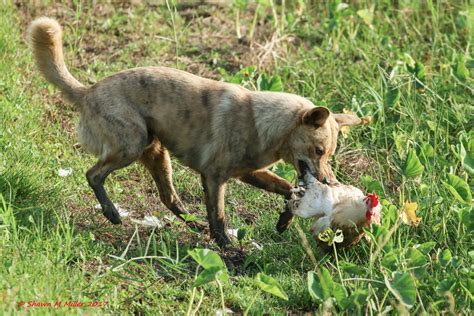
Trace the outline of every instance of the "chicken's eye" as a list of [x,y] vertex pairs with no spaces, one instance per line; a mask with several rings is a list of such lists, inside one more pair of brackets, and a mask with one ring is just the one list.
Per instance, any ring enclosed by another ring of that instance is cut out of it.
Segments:
[[323,150],[320,148],[315,148],[315,153],[317,156],[321,156],[324,155],[324,150]]

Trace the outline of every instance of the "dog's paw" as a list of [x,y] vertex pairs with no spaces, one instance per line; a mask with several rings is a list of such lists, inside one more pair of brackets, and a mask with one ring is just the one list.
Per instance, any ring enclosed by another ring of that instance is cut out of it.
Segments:
[[116,208],[112,204],[112,206],[105,207],[102,211],[103,215],[113,224],[122,224],[121,218]]

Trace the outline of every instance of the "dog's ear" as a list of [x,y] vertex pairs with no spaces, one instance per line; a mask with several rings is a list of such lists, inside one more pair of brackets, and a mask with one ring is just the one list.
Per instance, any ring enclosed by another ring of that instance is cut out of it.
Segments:
[[336,121],[340,127],[344,126],[348,126],[357,125],[361,124],[362,120],[358,117],[356,115],[348,114],[333,114],[333,116]]
[[302,119],[303,124],[311,125],[316,126],[318,127],[323,125],[329,117],[330,113],[328,109],[324,107],[316,107],[312,109],[307,111],[303,114]]

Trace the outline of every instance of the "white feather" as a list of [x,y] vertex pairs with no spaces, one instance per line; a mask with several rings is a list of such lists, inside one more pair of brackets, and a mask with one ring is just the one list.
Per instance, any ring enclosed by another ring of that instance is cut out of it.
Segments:
[[[350,185],[341,185],[329,186],[318,181],[310,175],[305,175],[305,182],[308,183],[303,196],[292,205],[296,205],[291,211],[296,215],[305,218],[314,217],[316,220],[312,227],[313,236],[317,236],[327,228],[332,226],[349,229],[357,229],[357,227],[366,223],[366,218],[367,206],[365,202],[366,195],[359,189]],[[381,208],[380,204],[375,207],[371,210],[379,216]]]

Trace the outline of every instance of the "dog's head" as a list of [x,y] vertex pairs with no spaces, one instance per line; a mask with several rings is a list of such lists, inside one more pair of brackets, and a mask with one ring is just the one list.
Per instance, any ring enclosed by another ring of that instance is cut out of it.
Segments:
[[328,184],[333,184],[338,183],[329,164],[329,159],[335,152],[337,144],[337,138],[340,128],[344,126],[360,124],[361,120],[356,115],[342,114],[332,114],[326,107],[315,107],[302,113],[297,126],[290,135],[287,142],[287,157],[283,159],[294,165],[298,173],[299,178],[303,179],[306,172],[310,173],[319,180]]

